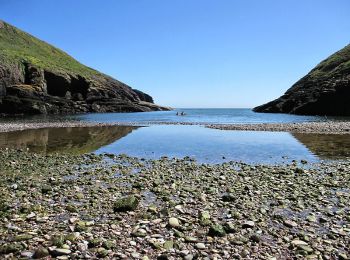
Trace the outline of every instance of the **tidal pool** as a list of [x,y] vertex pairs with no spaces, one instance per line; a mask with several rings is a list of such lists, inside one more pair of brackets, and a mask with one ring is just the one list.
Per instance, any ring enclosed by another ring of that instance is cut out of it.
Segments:
[[271,164],[289,162],[293,160],[306,160],[310,162],[317,162],[321,160],[328,160],[345,159],[350,157],[350,135],[300,134],[292,134],[285,132],[230,131],[226,131],[206,128],[202,126],[163,125],[156,125],[146,127],[120,126],[88,127],[64,128],[52,128],[18,131],[6,133],[0,133],[0,148],[27,148],[31,151],[50,153],[70,153],[75,154],[95,152],[100,153],[125,154],[142,158],[156,159],[164,156],[182,158],[188,155],[200,162],[211,163],[218,163],[226,161],[241,161],[249,163],[266,163]]

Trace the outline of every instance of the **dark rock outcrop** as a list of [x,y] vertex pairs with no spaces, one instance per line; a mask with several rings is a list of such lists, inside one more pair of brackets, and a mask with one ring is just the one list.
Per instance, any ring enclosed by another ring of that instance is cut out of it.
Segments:
[[160,110],[168,110],[168,108],[159,106],[153,103],[153,98],[141,91],[132,88],[121,82],[81,64],[62,51],[4,22],[0,22],[0,113],[5,114],[57,114],[99,112],[138,112]]
[[294,84],[284,95],[277,99],[261,106],[252,109],[256,112],[281,113],[287,113],[305,115],[315,115],[346,116],[350,116],[350,104],[349,100],[350,96],[350,45],[349,45],[332,55],[318,65],[304,77]]
[[135,89],[132,90],[137,94],[141,101],[149,102],[150,103],[154,103],[153,98],[149,95],[139,90]]

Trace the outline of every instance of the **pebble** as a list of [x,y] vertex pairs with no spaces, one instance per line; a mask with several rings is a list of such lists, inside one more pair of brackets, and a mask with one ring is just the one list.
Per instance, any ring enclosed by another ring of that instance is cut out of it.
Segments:
[[168,222],[170,226],[175,228],[180,226],[180,223],[178,219],[174,217],[170,217]]
[[185,241],[191,243],[199,241],[198,240],[198,238],[191,236],[186,236],[185,239]]
[[255,227],[255,222],[253,221],[247,221],[243,223],[242,228],[251,228]]
[[68,255],[72,253],[71,252],[69,249],[57,248],[53,248],[55,249],[51,249],[50,251],[52,255],[57,257],[58,256]]
[[47,249],[43,247],[38,247],[40,248],[36,249],[33,255],[34,260],[35,259],[38,259],[43,258],[49,256],[49,252],[48,249]]
[[308,245],[305,241],[299,240],[295,240],[291,241],[291,244],[296,246],[300,245],[304,245],[307,246]]
[[27,258],[32,258],[33,254],[32,252],[28,251],[23,251],[25,252],[21,252],[21,256]]
[[206,248],[205,244],[203,243],[196,243],[195,248],[196,246],[196,248],[201,250]]
[[294,228],[292,227],[296,227],[299,225],[297,223],[291,220],[285,220],[284,223],[287,227]]
[[191,254],[187,254],[189,255],[184,256],[184,260],[190,260],[194,259],[194,256]]
[[210,236],[215,236],[222,237],[226,235],[226,232],[224,228],[219,224],[215,224],[211,226],[210,226],[208,234]]

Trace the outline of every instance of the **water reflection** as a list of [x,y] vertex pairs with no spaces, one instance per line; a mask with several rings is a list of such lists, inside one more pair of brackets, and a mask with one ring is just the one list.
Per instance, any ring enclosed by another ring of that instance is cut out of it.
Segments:
[[304,159],[314,163],[320,159],[339,159],[350,158],[350,135],[300,134],[292,134],[285,132],[224,131],[197,126],[174,126],[159,125],[147,127],[119,126],[60,128],[42,129],[19,131],[7,133],[0,133],[0,147],[19,148],[28,148],[32,151],[50,153],[56,152],[76,154],[93,152],[100,153],[107,152],[117,154],[123,153],[133,156],[155,159],[164,156],[181,158],[185,156],[196,158],[199,162],[218,163],[231,160],[252,163],[280,163]]
[[325,134],[314,134],[296,133],[291,134],[300,142],[306,146],[310,151],[322,159],[339,159],[350,158],[350,135],[348,134],[343,135]]
[[32,151],[37,152],[47,152],[45,153],[61,152],[73,154],[77,154],[93,152],[101,147],[112,143],[129,134],[139,127],[125,126],[105,126],[101,127],[85,127],[51,128],[27,130],[4,133],[0,133],[0,147],[17,148],[28,148]]

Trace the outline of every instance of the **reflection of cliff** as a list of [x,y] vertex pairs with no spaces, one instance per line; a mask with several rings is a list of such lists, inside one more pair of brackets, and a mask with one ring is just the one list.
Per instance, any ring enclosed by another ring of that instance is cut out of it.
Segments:
[[309,150],[322,159],[334,159],[339,158],[350,157],[350,134],[344,135],[322,134],[314,134],[296,133],[292,133],[293,136],[307,147]]
[[103,126],[99,127],[84,127],[62,128],[57,128],[37,129],[20,131],[5,133],[0,133],[0,147],[19,148],[28,148],[32,151],[39,152],[46,152],[50,153],[55,152],[62,152],[74,154],[92,152],[103,146],[107,145],[117,140],[122,138],[130,133],[139,127],[125,126]]

